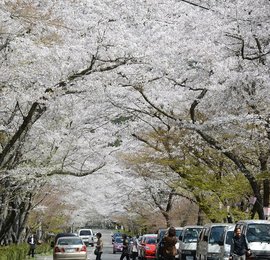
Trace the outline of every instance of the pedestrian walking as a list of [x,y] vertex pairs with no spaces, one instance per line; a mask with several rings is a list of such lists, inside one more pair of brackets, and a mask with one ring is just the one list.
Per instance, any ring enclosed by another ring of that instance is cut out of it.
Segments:
[[174,227],[170,227],[167,234],[164,236],[163,241],[164,245],[163,250],[163,259],[166,260],[175,260],[175,257],[177,253],[176,246],[175,246],[177,242],[176,233],[176,231]]
[[236,228],[234,232],[234,235],[232,241],[230,255],[230,259],[235,260],[246,260],[246,254],[250,256],[251,252],[249,248],[247,240],[244,234],[241,234],[241,230],[240,228]]
[[96,232],[97,241],[96,250],[97,248],[96,260],[101,260],[101,256],[103,252],[103,243],[102,238],[101,240],[102,235],[99,231],[97,234]]
[[138,241],[139,235],[137,235],[137,236],[133,238],[132,253],[132,260],[136,260],[136,259],[138,256]]
[[129,255],[128,248],[129,242],[127,238],[127,235],[126,234],[122,234],[123,242],[123,248],[122,253],[120,257],[120,260],[123,260],[126,256],[126,260],[129,260]]
[[35,250],[37,242],[36,236],[33,234],[32,234],[28,237],[27,242],[29,244],[29,248],[28,255],[30,258],[30,254],[33,258],[35,254]]

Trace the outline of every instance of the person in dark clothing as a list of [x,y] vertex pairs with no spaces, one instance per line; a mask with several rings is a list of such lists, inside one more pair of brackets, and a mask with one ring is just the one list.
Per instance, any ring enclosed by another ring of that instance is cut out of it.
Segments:
[[123,248],[122,253],[120,257],[120,260],[122,260],[126,257],[127,260],[131,259],[129,257],[128,247],[129,243],[129,242],[127,238],[127,235],[126,234],[122,234],[123,242]]
[[28,237],[27,242],[29,245],[29,250],[28,255],[30,258],[30,254],[33,258],[34,257],[36,245],[37,244],[37,240],[34,234],[32,234]]
[[247,240],[244,234],[241,234],[241,229],[236,227],[234,236],[232,240],[230,255],[230,259],[235,260],[245,260],[246,258],[246,252],[249,256],[251,254],[250,249],[249,249]]
[[164,246],[163,249],[163,259],[166,260],[175,260],[175,256],[177,253],[176,246],[175,246],[177,242],[176,233],[176,231],[174,227],[170,227],[168,231],[168,233],[163,239]]

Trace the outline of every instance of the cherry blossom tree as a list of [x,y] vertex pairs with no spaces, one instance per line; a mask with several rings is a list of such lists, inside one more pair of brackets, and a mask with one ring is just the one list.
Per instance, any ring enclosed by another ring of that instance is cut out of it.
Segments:
[[[140,150],[140,146],[131,134],[152,130],[152,126],[166,128],[190,129],[193,141],[205,142],[213,151],[229,159],[247,179],[257,200],[254,209],[263,219],[262,205],[269,204],[269,181],[267,176],[269,161],[269,95],[267,89],[269,81],[269,1],[183,1],[170,0],[146,1],[108,1],[66,0],[45,2],[37,0],[9,0],[0,4],[1,21],[0,36],[0,97],[1,129],[0,138],[1,148],[0,153],[1,188],[4,192],[1,200],[0,243],[11,238],[15,243],[19,235],[11,229],[15,218],[22,215],[15,212],[21,207],[27,212],[37,188],[56,175],[84,177],[101,171],[114,172],[120,169],[119,152]],[[15,188],[18,195],[15,199],[11,194]],[[22,229],[25,221],[20,220]]]

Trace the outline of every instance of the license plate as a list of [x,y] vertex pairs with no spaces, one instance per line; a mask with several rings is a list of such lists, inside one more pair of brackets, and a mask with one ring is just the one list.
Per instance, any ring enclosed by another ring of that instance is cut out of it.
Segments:
[[186,260],[194,260],[193,256],[186,256]]
[[75,249],[71,248],[67,248],[65,251],[65,252],[70,253],[75,252]]

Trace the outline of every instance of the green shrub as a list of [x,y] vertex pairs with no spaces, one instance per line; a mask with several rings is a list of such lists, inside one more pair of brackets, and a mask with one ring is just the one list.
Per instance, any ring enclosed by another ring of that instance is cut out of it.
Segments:
[[[27,256],[29,249],[29,245],[25,243],[23,244],[16,245],[4,246],[0,247],[0,260],[25,260]],[[51,249],[51,248],[49,244],[44,243],[44,244],[37,245],[35,252],[37,254],[43,254],[50,253]]]

